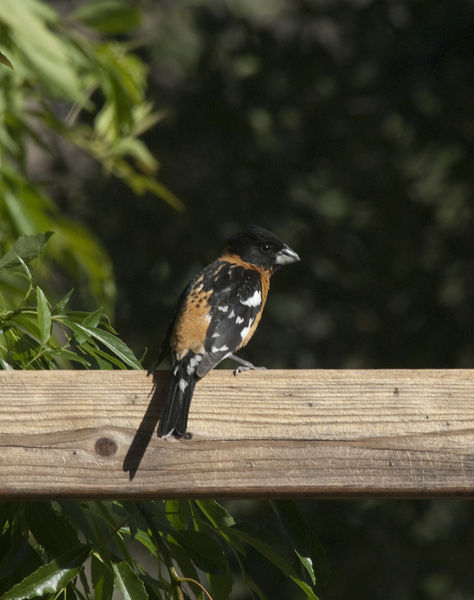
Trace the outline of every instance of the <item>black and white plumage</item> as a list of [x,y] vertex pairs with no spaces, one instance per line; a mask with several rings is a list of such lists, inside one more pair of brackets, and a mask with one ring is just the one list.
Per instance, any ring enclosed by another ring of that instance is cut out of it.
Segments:
[[158,430],[158,437],[165,437],[172,434],[181,438],[186,431],[189,408],[196,383],[225,358],[230,357],[244,364],[235,372],[256,367],[233,356],[234,352],[247,344],[259,323],[268,293],[270,277],[280,266],[299,260],[299,256],[272,233],[260,227],[250,226],[229,240],[221,257],[203,269],[187,286],[180,298],[175,316],[165,337],[159,362],[171,351],[173,363],[173,369],[167,399]]

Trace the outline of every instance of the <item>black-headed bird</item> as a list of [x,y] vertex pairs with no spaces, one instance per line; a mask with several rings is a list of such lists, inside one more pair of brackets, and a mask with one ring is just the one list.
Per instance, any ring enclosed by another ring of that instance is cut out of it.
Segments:
[[275,235],[267,230],[257,226],[249,226],[229,239],[221,256],[196,275],[188,285],[180,297],[175,314],[163,342],[158,365],[171,350],[173,365],[172,374],[165,406],[158,428],[158,437],[166,437],[172,434],[176,437],[182,437],[186,432],[189,409],[196,383],[224,359],[229,357],[242,364],[235,372],[258,368],[232,354],[246,345],[253,335],[259,323],[268,294],[271,276],[280,267],[300,260],[298,255]]

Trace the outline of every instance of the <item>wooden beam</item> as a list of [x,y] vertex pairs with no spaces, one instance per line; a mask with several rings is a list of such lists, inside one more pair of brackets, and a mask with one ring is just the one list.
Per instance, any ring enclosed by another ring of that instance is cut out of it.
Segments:
[[221,370],[210,373],[197,386],[189,420],[190,439],[157,439],[156,429],[170,373],[161,372],[153,380],[142,371],[0,371],[0,499],[242,497],[467,496],[474,494],[474,370],[369,370],[255,371],[234,377],[231,371]]

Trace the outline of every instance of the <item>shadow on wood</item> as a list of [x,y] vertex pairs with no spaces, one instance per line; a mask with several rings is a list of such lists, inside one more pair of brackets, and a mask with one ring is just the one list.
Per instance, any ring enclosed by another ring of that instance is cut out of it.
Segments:
[[151,401],[137,431],[123,462],[123,470],[129,473],[130,481],[134,478],[153,434],[157,429],[157,425],[162,414],[167,390],[167,386],[158,385],[158,378],[162,379],[162,371],[159,378],[158,372],[153,372],[153,384]]

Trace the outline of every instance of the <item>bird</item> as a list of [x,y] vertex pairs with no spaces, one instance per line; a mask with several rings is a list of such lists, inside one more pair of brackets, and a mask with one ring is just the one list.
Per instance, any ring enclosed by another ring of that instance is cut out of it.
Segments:
[[196,383],[227,357],[240,363],[234,374],[250,369],[261,369],[233,354],[249,342],[259,323],[269,290],[270,278],[281,266],[300,261],[298,254],[267,229],[251,224],[229,239],[220,257],[202,270],[191,280],[179,298],[174,315],[163,341],[155,369],[170,352],[173,366],[166,401],[157,434],[160,438],[174,437],[181,438],[186,434],[189,409]]

